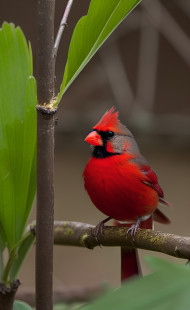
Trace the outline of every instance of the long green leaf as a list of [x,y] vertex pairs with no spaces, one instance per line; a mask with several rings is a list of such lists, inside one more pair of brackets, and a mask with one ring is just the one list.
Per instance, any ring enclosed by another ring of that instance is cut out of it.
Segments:
[[151,265],[155,266],[157,271],[143,278],[138,278],[129,282],[124,284],[120,289],[113,290],[89,305],[82,308],[84,310],[116,310],[124,310],[128,309],[133,310],[170,310],[168,309],[177,310],[188,310],[190,303],[190,270],[186,266],[176,265],[163,261],[151,257]]
[[18,242],[22,235],[24,230],[26,221],[31,208],[35,193],[36,187],[35,177],[36,173],[35,161],[36,155],[36,113],[35,109],[36,101],[36,84],[35,80],[32,76],[32,56],[30,46],[29,49],[26,40],[20,28],[10,24],[4,23],[0,31],[0,168],[0,187],[1,191],[0,200],[0,225],[4,233],[3,240],[8,244],[9,250]]
[[87,16],[82,17],[77,24],[74,30],[69,48],[68,57],[66,65],[63,79],[58,96],[57,101],[54,105],[57,105],[68,88],[82,70],[104,42],[114,30],[121,22],[130,12],[141,0],[91,0],[91,1]]

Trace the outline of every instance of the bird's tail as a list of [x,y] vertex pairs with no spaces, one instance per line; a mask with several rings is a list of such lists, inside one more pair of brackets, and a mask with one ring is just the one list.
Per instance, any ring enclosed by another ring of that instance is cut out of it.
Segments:
[[[121,247],[121,280],[122,282],[125,281],[131,277],[136,275],[140,275],[142,274],[139,260],[137,249],[133,248],[125,247]],[[153,220],[152,216],[148,219],[140,223],[140,228],[147,229],[152,229],[153,227]],[[114,221],[114,226],[120,226],[131,227],[131,224],[122,224],[116,221]]]
[[142,274],[141,273],[141,269],[139,261],[138,253],[136,249],[130,249],[126,247],[121,247],[121,280],[122,282],[133,276]]

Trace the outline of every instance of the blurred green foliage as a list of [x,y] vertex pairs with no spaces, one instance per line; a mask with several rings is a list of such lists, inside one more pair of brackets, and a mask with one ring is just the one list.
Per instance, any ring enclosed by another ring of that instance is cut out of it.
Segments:
[[128,281],[119,288],[112,290],[87,306],[82,307],[82,310],[107,310],[105,309],[114,310],[155,310],[190,310],[190,269],[186,266],[173,264],[157,258],[149,257],[148,260],[149,265],[153,268],[154,272],[144,277],[136,278],[130,281]]

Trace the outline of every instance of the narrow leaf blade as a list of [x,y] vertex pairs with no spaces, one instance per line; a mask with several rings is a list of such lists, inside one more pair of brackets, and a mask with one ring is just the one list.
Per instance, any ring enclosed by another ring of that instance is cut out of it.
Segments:
[[[16,27],[12,24],[4,23],[0,31],[0,125],[0,167],[0,186],[1,190],[0,201],[0,226],[3,232],[3,239],[2,244],[6,242],[10,249],[19,241],[22,235],[29,211],[31,208],[35,192],[35,184],[34,180],[35,170],[34,164],[35,160],[36,136],[36,114],[35,110],[36,100],[36,84],[34,79],[31,75],[32,71],[32,63],[31,50],[29,50],[25,37],[20,28]],[[31,175],[33,180],[31,184]]]
[[91,3],[88,12],[87,16],[82,17],[77,24],[73,33],[69,49],[68,56],[63,79],[58,96],[57,101],[55,105],[59,103],[63,95],[78,75],[109,36],[122,21],[141,0],[103,0],[91,0]]

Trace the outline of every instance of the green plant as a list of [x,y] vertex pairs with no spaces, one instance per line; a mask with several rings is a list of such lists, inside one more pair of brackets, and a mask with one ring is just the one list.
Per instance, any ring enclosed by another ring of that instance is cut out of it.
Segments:
[[[24,234],[26,224],[32,205],[36,190],[36,105],[37,99],[36,84],[32,70],[32,53],[20,28],[10,24],[4,23],[0,31],[0,152],[0,258],[0,281],[8,286],[17,276],[18,272],[27,253],[34,240],[34,235],[30,232]],[[121,309],[126,309],[126,305],[130,309],[177,309],[186,310],[189,306],[189,292],[190,272],[188,268],[170,264],[151,258],[148,262],[156,269],[154,273],[144,278],[137,279],[126,284],[120,288],[110,292],[90,305],[86,305],[83,309]],[[52,110],[57,107],[63,95],[86,65],[108,37],[133,8],[138,4],[141,0],[91,0],[88,14],[80,19],[73,33],[70,44],[67,61],[59,94],[46,108]],[[14,305],[14,310],[31,309],[28,305],[17,301]],[[7,247],[9,255],[7,262],[4,258],[4,252]]]
[[[36,189],[36,115],[35,111],[36,99],[36,83],[32,73],[32,53],[30,45],[28,46],[25,38],[20,28],[10,24],[4,23],[0,31],[0,135],[0,166],[0,186],[1,190],[0,201],[0,280],[7,284],[16,277],[23,260],[29,248],[34,240],[34,236],[29,233],[23,235],[27,219],[31,209]],[[9,255],[7,263],[3,259],[3,251],[8,248]]]
[[63,81],[60,88],[60,91],[55,102],[55,106],[57,106],[61,99],[63,95],[72,83],[94,55],[102,45],[115,29],[122,21],[132,10],[141,0],[128,0],[130,1],[122,0],[103,0],[91,0],[91,1],[87,15],[82,17],[78,22],[74,30],[71,40],[69,48],[68,57],[66,65],[64,72]]
[[[29,232],[24,235],[24,230],[32,205],[36,190],[36,115],[35,108],[37,100],[36,83],[33,76],[32,53],[30,45],[28,46],[25,38],[20,28],[16,27],[12,24],[4,23],[0,31],[0,144],[0,162],[1,166],[0,173],[0,186],[1,190],[0,203],[0,280],[8,286],[16,277],[27,253],[34,240],[33,234]],[[108,1],[92,0],[89,8],[88,15],[80,19],[73,34],[69,50],[68,59],[64,74],[63,81],[55,106],[58,104],[63,94],[70,85],[110,34],[140,0],[133,0],[129,1],[119,0]],[[7,247],[8,251],[8,261],[4,260],[4,252]]]
[[83,310],[107,310],[105,309],[114,310],[116,309],[121,310],[131,309],[129,310],[166,310],[170,309],[177,310],[188,310],[190,302],[189,285],[190,287],[190,270],[186,266],[169,263],[167,261],[152,257],[148,257],[147,260],[150,266],[154,271],[154,272],[144,277],[134,279],[126,283],[120,288],[112,290],[89,305],[82,307]]

